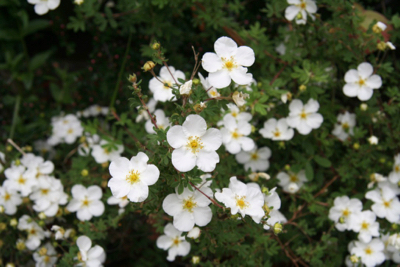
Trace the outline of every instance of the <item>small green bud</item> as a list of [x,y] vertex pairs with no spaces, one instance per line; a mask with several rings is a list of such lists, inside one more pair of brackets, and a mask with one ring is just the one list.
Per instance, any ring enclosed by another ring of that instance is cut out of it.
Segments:
[[87,169],[83,169],[81,172],[81,174],[83,177],[88,176],[89,172]]
[[300,92],[304,92],[307,88],[307,86],[303,84],[299,86],[299,88]]
[[359,262],[359,258],[355,255],[351,255],[350,260],[353,264],[354,262],[354,264]]
[[360,148],[360,144],[358,143],[354,143],[353,146],[354,149],[357,150]]
[[192,259],[192,263],[195,264],[199,264],[200,262],[200,257],[198,256],[193,256]]
[[152,70],[155,66],[155,63],[151,61],[147,61],[142,68],[145,72]]
[[192,80],[193,84],[193,85],[197,85],[200,84],[200,80],[196,78]]
[[282,224],[281,224],[277,222],[277,224],[276,222],[273,228],[274,233],[277,234],[281,233],[283,229],[283,228]]
[[160,48],[160,43],[156,42],[151,45],[151,46],[153,50],[159,50]]
[[136,74],[131,74],[133,75],[129,75],[128,80],[129,82],[133,83],[133,84],[137,82],[137,78]]
[[288,171],[291,169],[291,166],[288,164],[286,164],[284,168],[287,172]]

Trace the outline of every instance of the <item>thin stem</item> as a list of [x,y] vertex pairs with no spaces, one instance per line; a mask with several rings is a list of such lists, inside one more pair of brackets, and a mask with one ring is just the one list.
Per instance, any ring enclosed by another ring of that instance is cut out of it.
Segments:
[[9,138],[8,140],[7,138],[7,142],[9,143],[22,154],[24,155],[26,154],[13,140]]
[[14,108],[12,123],[10,133],[9,139],[12,139],[14,135],[15,130],[18,118],[18,116],[21,100],[21,94],[18,94],[16,98],[16,100]]
[[163,60],[163,63],[166,67],[168,71],[173,79],[175,83],[175,84],[179,84],[178,83],[170,70],[168,65],[165,60],[164,62]]
[[210,200],[213,204],[222,209],[224,209],[224,207],[219,204],[213,199],[211,198],[202,191],[191,182],[189,180],[189,184],[193,187],[198,191],[201,193]]
[[114,106],[115,101],[118,93],[118,91],[122,77],[122,75],[124,71],[127,59],[128,54],[130,49],[130,46],[132,38],[132,32],[129,36],[127,45],[126,50],[124,55],[124,59],[121,66],[118,77],[116,85],[111,99],[110,106],[110,110],[112,110]]

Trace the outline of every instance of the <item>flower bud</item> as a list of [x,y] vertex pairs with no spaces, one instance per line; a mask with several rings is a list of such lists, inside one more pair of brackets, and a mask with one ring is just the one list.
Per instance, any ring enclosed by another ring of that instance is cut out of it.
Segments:
[[242,107],[244,104],[245,106],[246,100],[244,100],[250,96],[248,94],[237,91],[232,95],[232,98],[235,103],[238,107]]
[[20,160],[18,159],[15,160],[15,165],[18,166],[21,164]]
[[285,170],[288,171],[291,169],[290,165],[288,164],[287,163],[284,167]]
[[299,86],[299,88],[300,92],[304,92],[307,88],[307,86],[303,84]]
[[389,42],[386,42],[387,49],[388,48],[391,50],[396,50],[396,48],[393,44],[393,43],[388,41]]
[[109,162],[105,162],[100,165],[104,168],[107,168],[109,166]]
[[160,43],[156,42],[151,45],[151,46],[153,50],[159,50],[160,48]]
[[4,223],[0,223],[0,232],[1,232],[6,229],[7,225]]
[[283,228],[282,224],[281,224],[277,222],[277,224],[276,222],[273,228],[274,233],[277,234],[281,233],[283,229]]
[[192,80],[190,80],[184,83],[184,84],[180,86],[180,94],[183,95],[190,95],[192,91],[191,89],[192,87]]
[[11,227],[16,227],[18,224],[18,222],[16,218],[12,218],[9,223]]
[[11,145],[7,145],[6,147],[6,151],[9,152],[11,152],[13,148],[12,147]]
[[261,190],[262,188],[262,193],[267,194],[269,194],[269,189],[267,187],[263,186],[262,186]]
[[81,172],[81,174],[83,177],[88,176],[89,172],[87,169],[83,169]]
[[[4,244],[4,241],[0,239],[0,248],[2,248]],[[0,260],[0,262],[0,267],[2,264]]]
[[43,213],[45,212],[40,212],[38,215],[38,217],[42,220],[46,219],[48,217]]
[[354,149],[357,150],[360,148],[360,144],[358,143],[354,143],[353,146]]
[[133,75],[129,75],[128,80],[129,82],[133,83],[133,84],[137,82],[137,78],[136,74],[131,74]]
[[379,140],[376,136],[372,136],[368,138],[368,142],[372,145],[377,145],[379,141]]
[[187,237],[194,239],[200,238],[199,237],[201,233],[201,230],[197,227],[194,227],[193,229],[188,232]]
[[362,103],[360,106],[360,108],[362,111],[366,111],[368,109],[368,105],[366,103]]
[[387,46],[385,42],[382,41],[377,44],[377,49],[383,51],[385,50]]
[[343,224],[344,222],[345,224],[345,219],[342,215],[339,219],[339,223]]
[[16,246],[17,250],[21,250],[19,251],[25,250],[26,246],[24,241],[20,239],[18,240],[17,241]]
[[359,258],[355,255],[351,255],[350,260],[351,262],[355,264],[359,262]]
[[151,70],[155,67],[155,63],[151,61],[147,61],[143,66],[142,69],[146,72]]
[[193,85],[199,85],[200,84],[200,80],[196,78],[195,78],[191,81],[193,81]]
[[80,5],[85,1],[83,0],[74,0],[74,4],[79,5]]
[[13,263],[8,263],[4,266],[7,267],[15,267],[15,264]]
[[379,22],[376,23],[372,28],[372,30],[373,32],[378,34],[385,30],[387,28],[386,24],[383,24],[385,23],[379,21]]
[[193,256],[192,259],[192,263],[195,264],[199,264],[200,262],[200,257],[198,256]]
[[0,207],[0,214],[4,213],[5,209],[1,204]]

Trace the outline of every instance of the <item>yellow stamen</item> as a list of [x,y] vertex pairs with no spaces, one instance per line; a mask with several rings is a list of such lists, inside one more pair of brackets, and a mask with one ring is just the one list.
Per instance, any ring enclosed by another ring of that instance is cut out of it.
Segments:
[[369,223],[365,222],[363,222],[361,226],[362,229],[368,229],[369,225]]
[[180,241],[179,237],[177,237],[173,239],[173,245],[178,246],[179,245],[181,241]]
[[49,190],[50,189],[41,189],[42,194],[44,195],[48,194]]
[[360,85],[358,86],[361,86],[365,85],[365,80],[361,78],[360,78],[358,82],[356,82]]
[[26,180],[27,179],[24,179],[21,175],[18,180],[18,183],[23,184],[25,184]]
[[136,171],[132,169],[129,173],[130,174],[126,175],[126,181],[131,184],[133,184],[139,181],[140,179],[140,174]]
[[303,110],[300,115],[301,119],[306,119],[307,117],[307,112],[306,114]]
[[391,201],[384,201],[383,203],[386,208],[389,208],[391,203]]
[[258,155],[257,153],[252,153],[251,156],[252,161],[253,160],[257,160],[259,156]]
[[197,205],[196,201],[195,203],[193,197],[190,197],[186,199],[183,202],[183,209],[185,209],[192,213],[193,211],[193,207],[194,209]]
[[196,136],[190,136],[188,139],[188,141],[186,147],[190,150],[191,150],[193,154],[197,153],[202,149],[204,148],[203,143],[202,143],[200,138]]
[[239,208],[243,210],[244,209],[248,207],[249,205],[249,203],[245,201],[246,197],[244,196],[241,197],[237,196],[235,197],[236,201],[236,204]]
[[169,88],[173,85],[172,84],[171,82],[164,82],[163,87],[165,89],[171,89]]
[[346,208],[346,209],[342,211],[342,215],[345,217],[349,216],[351,212]]
[[298,177],[297,176],[293,174],[294,175],[290,175],[290,181],[295,183],[296,182],[298,181]]
[[73,133],[73,129],[71,127],[67,132],[68,134],[72,134]]
[[5,196],[4,197],[5,202],[6,201],[10,200],[11,196],[10,194],[6,192]]
[[85,206],[89,206],[90,202],[86,197],[82,202],[82,205]]
[[280,137],[281,135],[280,131],[277,129],[276,130],[273,134],[275,137]]
[[369,247],[368,247],[364,250],[365,252],[365,253],[369,255],[373,253],[372,249]]
[[342,128],[346,130],[349,129],[349,125],[346,121],[345,123],[342,123]]

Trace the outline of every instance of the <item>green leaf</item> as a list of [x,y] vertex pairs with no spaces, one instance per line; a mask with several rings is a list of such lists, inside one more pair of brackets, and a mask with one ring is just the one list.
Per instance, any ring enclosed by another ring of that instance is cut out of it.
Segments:
[[314,172],[312,166],[310,162],[307,162],[305,166],[305,170],[306,178],[309,180],[307,181],[312,181],[314,178]]
[[327,159],[319,156],[317,154],[314,158],[315,162],[320,165],[320,166],[325,167],[327,168],[331,166],[331,162]]
[[184,188],[183,183],[180,183],[178,187],[178,194],[182,194],[184,190]]
[[14,40],[19,40],[21,37],[17,30],[10,29],[0,29],[0,40],[5,40],[9,41]]
[[48,59],[53,52],[53,50],[49,50],[35,55],[31,60],[29,64],[29,70],[33,71],[42,66]]
[[23,31],[21,36],[25,36],[31,34],[48,27],[50,26],[49,21],[44,19],[35,19],[37,20],[32,20]]

